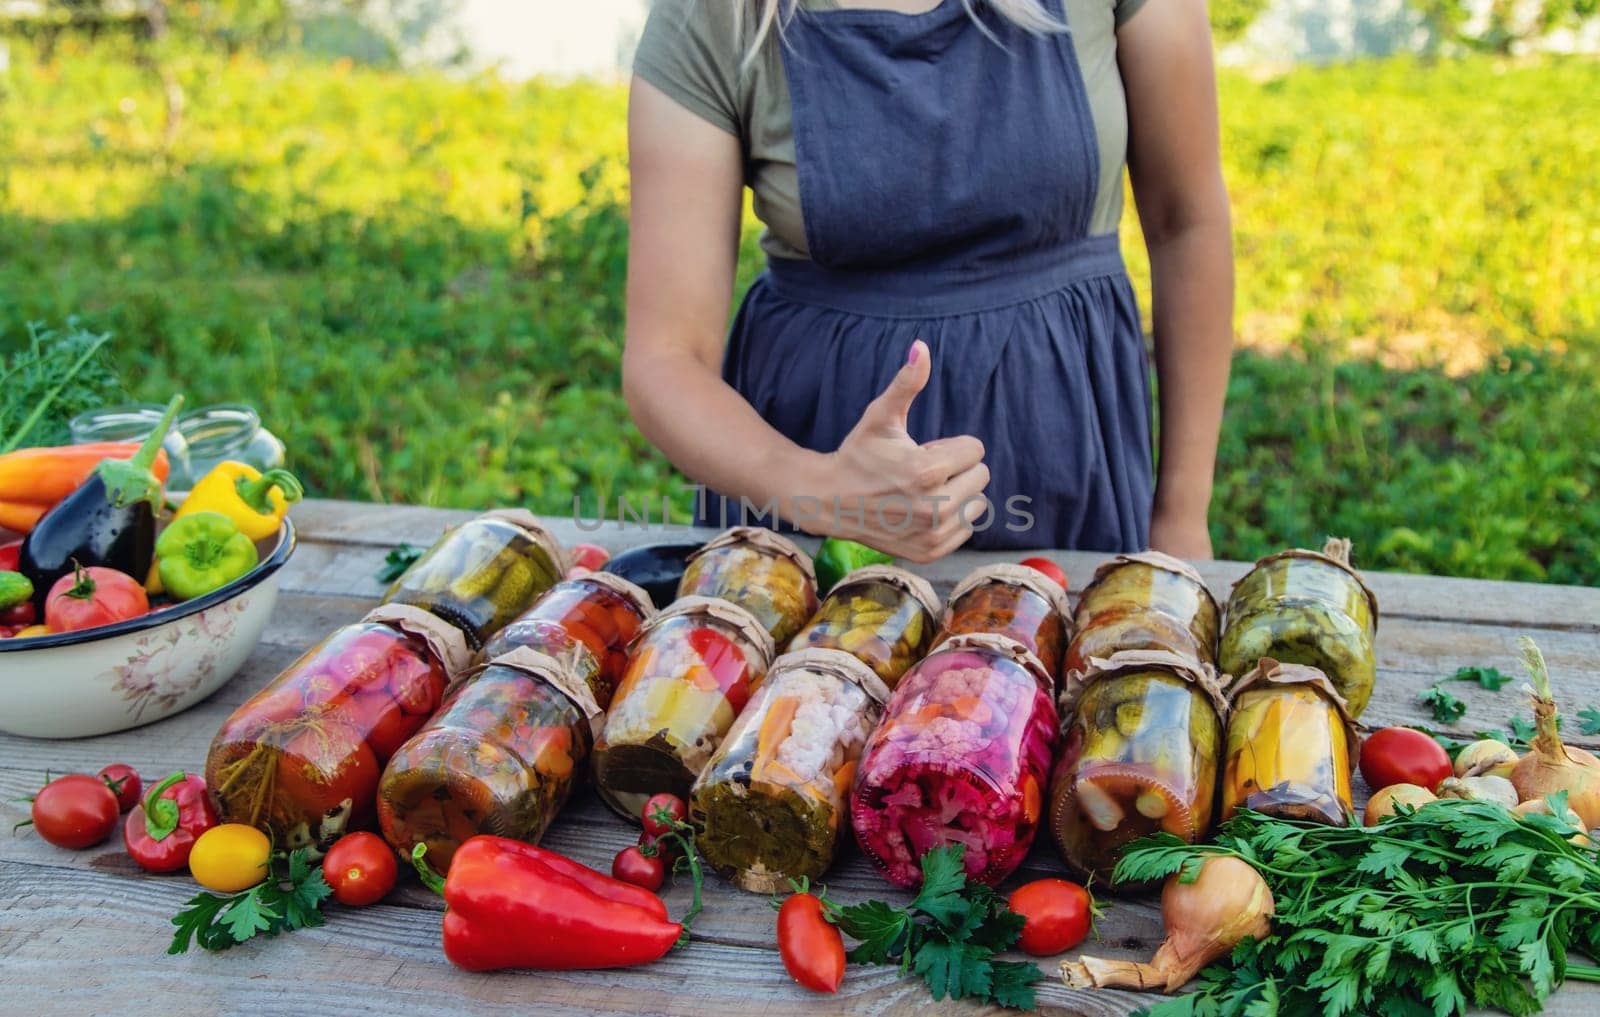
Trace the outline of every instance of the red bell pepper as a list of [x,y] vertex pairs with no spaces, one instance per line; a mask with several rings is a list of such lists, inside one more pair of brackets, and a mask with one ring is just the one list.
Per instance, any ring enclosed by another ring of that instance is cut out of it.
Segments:
[[153,788],[142,804],[129,812],[124,828],[125,842],[128,853],[141,868],[154,873],[174,872],[186,868],[194,843],[202,833],[218,824],[219,818],[202,777],[179,771],[167,777]]
[[443,923],[443,946],[446,957],[459,967],[476,972],[514,967],[547,970],[592,969],[638,965],[659,959],[680,940],[684,927],[667,919],[665,905],[652,893],[609,877],[536,846],[491,835],[478,835],[467,840],[454,854],[447,877],[441,881],[422,861],[426,848],[420,844],[413,856],[426,883],[444,894],[447,908]]

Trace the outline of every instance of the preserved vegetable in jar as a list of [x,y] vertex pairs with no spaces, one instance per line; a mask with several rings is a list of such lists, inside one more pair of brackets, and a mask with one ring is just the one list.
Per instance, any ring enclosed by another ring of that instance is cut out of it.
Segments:
[[627,648],[645,622],[654,616],[655,609],[646,591],[617,576],[598,572],[559,583],[540,597],[533,606],[493,637],[478,654],[478,662],[488,662],[522,646],[560,660],[588,684],[597,703],[605,710],[627,665]]
[[1075,618],[1075,633],[1067,649],[1063,669],[1068,676],[1086,674],[1091,658],[1106,658],[1125,650],[1164,650],[1192,660],[1197,665],[1215,666],[1220,614],[1217,604],[1198,572],[1187,563],[1158,552],[1119,555],[1101,566],[1081,595]]
[[398,603],[423,608],[462,629],[471,648],[475,651],[563,577],[567,565],[560,545],[531,513],[516,508],[489,512],[447,532],[395,581],[385,596],[385,603]]
[[693,788],[691,802],[692,817],[699,831],[696,842],[705,859],[734,884],[751,891],[770,894],[789,889],[789,880],[818,879],[832,862],[840,839],[848,826],[848,799],[862,748],[890,693],[882,681],[855,657],[837,650],[809,649],[780,656]]
[[236,710],[224,723],[209,748],[204,774],[224,820],[261,828],[282,849],[305,847],[321,852],[348,829],[371,829],[381,768],[438,708],[450,676],[468,665],[470,654],[459,630],[421,609],[387,604],[373,610],[360,622],[342,627],[311,649]]
[[394,755],[383,772],[378,791],[378,817],[383,836],[402,857],[409,857],[416,844],[427,845],[427,861],[437,871],[446,872],[457,847],[475,834],[491,834],[536,844],[567,800],[581,767],[586,764],[602,715],[587,684],[555,659],[526,648],[518,648],[462,674],[448,691],[441,710]]
[[964,634],[998,634],[1023,644],[1043,665],[1052,683],[1058,682],[1063,651],[1070,634],[1071,610],[1065,589],[1029,566],[1006,564],[979,566],[954,586],[944,611],[941,630],[934,642],[934,649],[953,636]]
[[1194,844],[1211,828],[1223,733],[1224,700],[1215,672],[1166,651],[1123,651],[1104,661],[1094,659],[1077,703],[1075,717],[1065,726],[1063,745],[1050,788],[1050,825],[1063,859],[1079,872],[1108,882],[1122,850],[1132,841],[1162,830]]
[[775,653],[770,635],[750,613],[726,601],[704,596],[681,598],[644,627],[631,649],[627,669],[614,697],[593,755],[594,782],[602,799],[623,817],[637,823],[644,803],[652,794],[669,792],[687,801],[693,784],[764,677]]
[[1013,872],[1026,856],[1042,817],[1045,791],[1058,725],[1050,676],[1028,648],[1003,636],[982,634],[953,636],[906,674],[886,704],[882,722],[868,738],[852,793],[851,812],[858,843],[893,883],[910,888],[921,881],[920,857],[930,849],[957,843],[965,845],[964,864],[969,877],[993,887]]
[[939,605],[931,584],[906,570],[886,565],[870,565],[850,572],[839,581],[807,625],[797,633],[789,645],[791,651],[814,648],[843,650],[867,665],[891,690],[908,669],[923,657],[934,636]]
[[679,596],[715,597],[732,602],[749,612],[764,626],[777,646],[785,645],[811,617],[818,606],[816,580],[811,558],[785,537],[761,527],[734,527],[714,538],[690,556],[678,590]]
[[1251,670],[1262,657],[1319,668],[1329,678],[1355,718],[1360,716],[1370,699],[1376,678],[1375,637],[1378,616],[1377,599],[1350,564],[1350,541],[1333,538],[1320,553],[1299,548],[1262,558],[1235,586],[1229,599],[1217,665],[1227,673],[1241,675]]
[[1220,816],[1224,822],[1242,807],[1277,818],[1346,826],[1354,822],[1351,784],[1358,738],[1354,721],[1329,679],[1318,669],[1262,658],[1258,666],[1231,686]]

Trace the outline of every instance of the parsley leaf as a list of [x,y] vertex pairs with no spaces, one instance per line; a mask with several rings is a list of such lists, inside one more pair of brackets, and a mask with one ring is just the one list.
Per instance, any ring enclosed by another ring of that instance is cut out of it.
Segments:
[[1600,734],[1600,710],[1593,707],[1587,707],[1577,712],[1581,721],[1580,730],[1582,734],[1590,736]]
[[1436,683],[1419,694],[1419,702],[1431,708],[1433,720],[1442,723],[1454,723],[1463,717],[1467,709],[1467,704]]
[[971,905],[961,895],[967,884],[964,868],[964,846],[956,845],[932,849],[922,856],[923,885],[911,907],[913,911],[920,911],[947,927],[957,922]]
[[379,582],[391,583],[405,573],[415,561],[421,557],[423,550],[403,542],[388,552],[376,576]]
[[1490,691],[1497,691],[1512,679],[1493,667],[1462,667],[1452,676],[1446,680],[1476,682],[1483,688]]
[[262,884],[226,897],[204,892],[191,899],[170,922],[177,928],[167,953],[180,954],[196,944],[209,951],[224,950],[258,935],[273,937],[281,932],[322,925],[321,903],[332,894],[320,867],[311,863],[307,849],[299,849],[288,855],[274,854],[271,874]]
[[1030,962],[996,961],[991,963],[991,982],[990,999],[999,1006],[1028,1010],[1034,1009],[1036,1005],[1035,992],[1033,985],[1040,977],[1039,969]]

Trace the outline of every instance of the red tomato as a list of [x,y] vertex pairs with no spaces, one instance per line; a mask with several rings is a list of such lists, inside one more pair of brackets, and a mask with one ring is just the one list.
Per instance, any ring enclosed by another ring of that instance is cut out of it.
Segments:
[[1064,589],[1068,589],[1069,585],[1066,573],[1058,564],[1049,559],[1041,557],[1031,557],[1019,561],[1021,565],[1032,568],[1042,573]]
[[[641,811],[644,834],[653,837],[659,837],[674,831],[673,823],[680,823],[686,820],[687,811],[684,801],[675,795],[668,793],[659,793],[649,798]],[[668,818],[669,822],[662,822],[657,816],[663,812]]]
[[841,935],[837,927],[827,921],[820,899],[809,893],[795,893],[785,900],[780,908],[777,919],[777,936],[780,955],[787,971],[800,985],[817,992],[832,993],[837,991],[844,975],[846,957]]
[[81,850],[104,842],[116,826],[120,812],[117,797],[100,777],[80,774],[58,778],[50,782],[32,799],[31,822],[42,838],[54,846],[74,850]]
[[335,708],[364,734],[367,742],[380,764],[385,763],[421,725],[421,718],[406,714],[385,690],[375,694],[365,693],[353,696],[348,702]]
[[17,539],[0,545],[0,571],[17,571],[20,561],[20,553],[23,543],[23,539]]
[[610,560],[610,553],[605,549],[591,543],[579,543],[572,545],[569,549],[571,564],[576,567],[580,567],[590,570],[599,570]]
[[646,856],[638,846],[628,846],[617,853],[612,864],[612,877],[653,892],[659,889],[665,878],[665,867],[661,856]]
[[26,600],[0,612],[0,626],[18,629],[29,626],[34,624],[37,616],[32,600]]
[[394,888],[399,873],[395,853],[382,838],[371,832],[356,832],[341,837],[329,850],[323,861],[323,876],[332,889],[334,899],[347,906],[362,907],[379,902]]
[[1403,727],[1390,727],[1378,731],[1367,738],[1361,746],[1359,768],[1370,790],[1374,792],[1395,784],[1408,783],[1417,785],[1431,791],[1436,791],[1441,782],[1453,774],[1452,764],[1445,750],[1430,736],[1414,729]]
[[664,866],[669,866],[676,858],[678,853],[676,841],[665,837],[654,836],[641,831],[638,842],[640,848],[652,850],[662,861]]
[[141,801],[142,784],[139,776],[133,768],[125,764],[112,764],[99,771],[99,775],[118,798],[120,812],[126,813]]
[[394,699],[406,713],[424,717],[432,714],[440,704],[446,682],[442,671],[416,658],[402,657],[394,660],[389,677],[389,690]]
[[148,595],[142,584],[128,575],[111,568],[89,567],[61,577],[50,589],[45,605],[45,622],[53,632],[77,631],[111,624],[146,614],[149,610]]
[[1020,949],[1035,956],[1053,956],[1075,947],[1085,939],[1090,929],[1093,901],[1084,887],[1062,879],[1047,878],[1030,882],[1014,890],[1008,900],[1009,909],[1025,918],[1018,944]]
[[359,731],[347,724],[325,716],[311,723],[289,740],[279,758],[276,777],[278,792],[310,815],[329,815],[349,801],[353,809],[350,825],[356,825],[375,810],[374,798],[381,770],[372,751]]

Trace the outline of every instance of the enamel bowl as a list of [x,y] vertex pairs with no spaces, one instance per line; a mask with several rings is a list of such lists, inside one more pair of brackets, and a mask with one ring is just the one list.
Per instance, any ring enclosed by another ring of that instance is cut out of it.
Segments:
[[130,620],[85,631],[16,639],[0,639],[0,732],[42,738],[72,738],[106,734],[160,721],[199,703],[227,682],[240,668],[259,641],[277,598],[280,571],[297,544],[293,525],[286,519],[276,539],[261,544],[262,559],[250,573],[211,593]]

